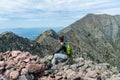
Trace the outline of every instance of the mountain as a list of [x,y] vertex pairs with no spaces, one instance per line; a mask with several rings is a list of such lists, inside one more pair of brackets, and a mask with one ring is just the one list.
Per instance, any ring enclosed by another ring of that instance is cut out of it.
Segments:
[[41,44],[44,45],[48,46],[49,44],[49,46],[50,50],[49,48],[50,52],[54,52],[53,53],[55,52],[55,47],[56,47],[58,43],[57,44],[58,34],[52,29],[48,29],[50,30],[47,30],[43,33],[38,36],[35,40],[36,41]]
[[11,50],[9,51],[14,50],[29,51],[31,53],[36,54],[42,56],[43,54],[44,52],[44,54],[48,52],[46,49],[47,49],[47,46],[42,45],[34,41],[32,41],[26,38],[21,37],[17,35],[12,32],[4,32],[0,34],[0,52],[4,52],[9,50]]
[[[43,27],[37,28],[33,27],[35,28],[4,28],[0,29],[0,33],[8,31],[6,32],[12,32],[23,37],[27,38],[31,40],[35,39],[38,35],[51,28],[47,27]],[[54,27],[53,30],[55,30],[57,32],[61,30],[62,29],[64,28],[62,27]]]
[[[73,47],[73,54],[76,56],[83,56],[84,58],[91,59],[95,61],[102,62],[107,62],[113,65],[118,67],[120,70],[120,39],[120,15],[116,15],[114,16],[106,14],[96,14],[98,15],[93,14],[89,14],[79,20],[73,23],[64,29],[59,32],[58,31],[58,35],[64,35],[66,41],[70,42]],[[49,45],[52,45],[49,39],[48,38]],[[54,39],[52,36],[52,44]],[[38,42],[43,42],[41,41],[43,40],[39,41]],[[37,41],[37,39],[35,40]],[[45,41],[45,38],[44,39]]]

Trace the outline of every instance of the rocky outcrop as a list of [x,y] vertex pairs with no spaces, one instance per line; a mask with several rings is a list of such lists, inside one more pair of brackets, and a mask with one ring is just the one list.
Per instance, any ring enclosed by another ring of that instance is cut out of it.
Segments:
[[93,61],[89,60],[85,60],[85,59],[81,57],[72,59],[71,57],[71,61],[67,61],[62,63],[60,63],[56,65],[51,68],[47,68],[47,64],[48,65],[46,62],[50,61],[52,59],[52,55],[48,56],[46,56],[43,58],[41,58],[36,55],[32,55],[28,52],[14,51],[8,51],[4,53],[1,53],[0,68],[0,80],[119,80],[120,78],[120,74],[117,68],[118,67],[114,67],[107,63],[97,63]]
[[[120,76],[120,74],[117,68],[118,67],[114,67],[107,63],[97,63],[93,61],[89,60],[85,60],[84,58],[80,57],[79,58],[75,58],[68,63],[64,62],[65,63],[60,63],[54,66],[50,69],[48,69],[44,71],[44,75],[38,79],[41,80],[119,80],[120,78],[119,74]],[[52,57],[50,56],[43,58],[44,60],[48,60]]]
[[[2,77],[0,77],[0,80],[4,79],[9,80],[7,79],[18,80],[35,80],[39,78],[37,77],[40,77],[42,73],[43,73],[45,69],[45,65],[40,62],[40,57],[39,57],[36,55],[30,55],[32,54],[28,52],[14,51],[8,51],[4,53],[1,53],[1,56],[2,60],[0,60],[0,73]],[[31,78],[31,79],[28,78],[32,77]]]
[[35,40],[36,41],[42,45],[49,46],[48,50],[53,53],[55,52],[55,49],[58,43],[57,39],[58,41],[58,35],[54,30],[50,29],[51,30],[48,30],[38,36]]

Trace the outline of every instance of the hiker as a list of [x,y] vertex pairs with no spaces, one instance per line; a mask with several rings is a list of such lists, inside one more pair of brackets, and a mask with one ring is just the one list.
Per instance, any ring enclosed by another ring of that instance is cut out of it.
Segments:
[[53,67],[57,62],[63,62],[67,60],[68,58],[68,57],[65,45],[64,40],[64,36],[59,37],[59,41],[58,39],[59,43],[59,47],[55,52],[54,56],[51,62]]

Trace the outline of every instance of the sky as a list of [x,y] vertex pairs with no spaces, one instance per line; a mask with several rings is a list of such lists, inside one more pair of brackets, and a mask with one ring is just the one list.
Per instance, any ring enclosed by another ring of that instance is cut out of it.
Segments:
[[53,28],[56,27],[65,27],[71,24],[77,20],[88,14],[88,13],[101,14],[119,15],[120,13],[120,0],[0,0],[0,28],[30,28],[39,27],[37,28],[43,27],[41,28],[46,27],[44,28],[49,27]]

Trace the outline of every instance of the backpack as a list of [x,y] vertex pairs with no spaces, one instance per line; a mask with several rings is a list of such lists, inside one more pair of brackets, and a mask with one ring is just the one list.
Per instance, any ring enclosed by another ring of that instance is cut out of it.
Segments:
[[72,48],[69,42],[67,42],[66,45],[66,51],[68,56],[71,57],[72,49]]

